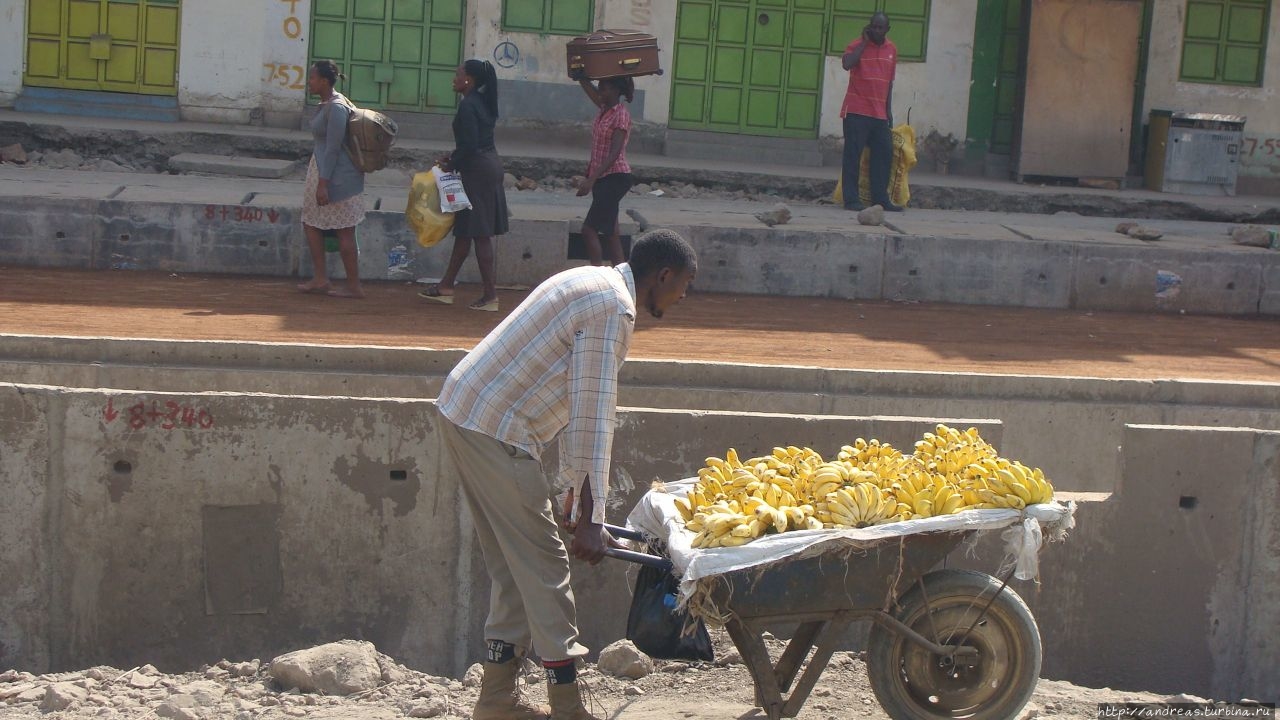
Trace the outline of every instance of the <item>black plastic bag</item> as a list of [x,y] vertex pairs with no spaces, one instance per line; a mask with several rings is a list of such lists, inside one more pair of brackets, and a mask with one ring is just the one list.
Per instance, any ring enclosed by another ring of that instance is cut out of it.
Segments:
[[671,573],[643,565],[638,572],[632,601],[628,617],[626,637],[641,651],[654,658],[670,660],[709,661],[714,660],[714,650],[703,620],[692,617],[686,610],[677,610],[678,581]]

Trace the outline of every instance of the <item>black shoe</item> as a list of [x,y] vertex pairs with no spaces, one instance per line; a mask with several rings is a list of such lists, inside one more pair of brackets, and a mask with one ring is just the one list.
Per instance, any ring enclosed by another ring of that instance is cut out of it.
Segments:
[[850,211],[859,212],[865,209],[861,203],[857,202],[848,202],[843,205],[845,210]]
[[886,201],[876,204],[880,204],[883,209],[887,212],[903,212],[906,210],[901,206],[899,206],[890,202]]

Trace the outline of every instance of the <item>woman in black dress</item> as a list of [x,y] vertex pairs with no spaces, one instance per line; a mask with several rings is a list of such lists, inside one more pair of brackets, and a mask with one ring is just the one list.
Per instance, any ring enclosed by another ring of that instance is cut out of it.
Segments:
[[496,290],[496,256],[493,237],[508,232],[508,211],[503,184],[504,169],[494,143],[494,128],[498,114],[497,77],[491,62],[472,59],[457,68],[452,88],[463,96],[452,124],[456,150],[438,160],[443,169],[458,171],[472,208],[456,212],[453,230],[455,239],[447,269],[440,282],[429,286],[418,294],[433,302],[452,304],[456,277],[474,245],[483,287],[482,297],[467,307],[478,310],[497,311],[499,306]]

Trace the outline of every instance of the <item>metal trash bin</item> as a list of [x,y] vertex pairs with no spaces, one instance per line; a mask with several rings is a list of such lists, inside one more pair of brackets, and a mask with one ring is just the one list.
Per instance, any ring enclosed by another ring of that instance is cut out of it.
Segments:
[[1150,114],[1145,171],[1145,188],[1156,191],[1200,195],[1235,195],[1245,120],[1244,116],[1203,113],[1184,113],[1153,109]]

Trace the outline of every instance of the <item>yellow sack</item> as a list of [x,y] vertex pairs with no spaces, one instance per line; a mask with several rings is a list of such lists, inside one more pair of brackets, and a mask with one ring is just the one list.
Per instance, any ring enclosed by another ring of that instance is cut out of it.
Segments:
[[[889,182],[889,197],[894,204],[906,207],[910,200],[908,173],[917,163],[915,132],[912,127],[904,124],[893,128],[891,132],[893,148]],[[859,199],[862,204],[868,206],[872,203],[869,191],[870,155],[869,149],[864,148],[861,158],[860,168]],[[842,178],[838,182],[832,197],[833,203],[837,205],[843,205]]]
[[429,171],[415,174],[412,180],[405,214],[408,225],[416,234],[419,245],[426,247],[434,246],[447,235],[454,222],[454,214],[442,212],[438,189],[433,173]]

